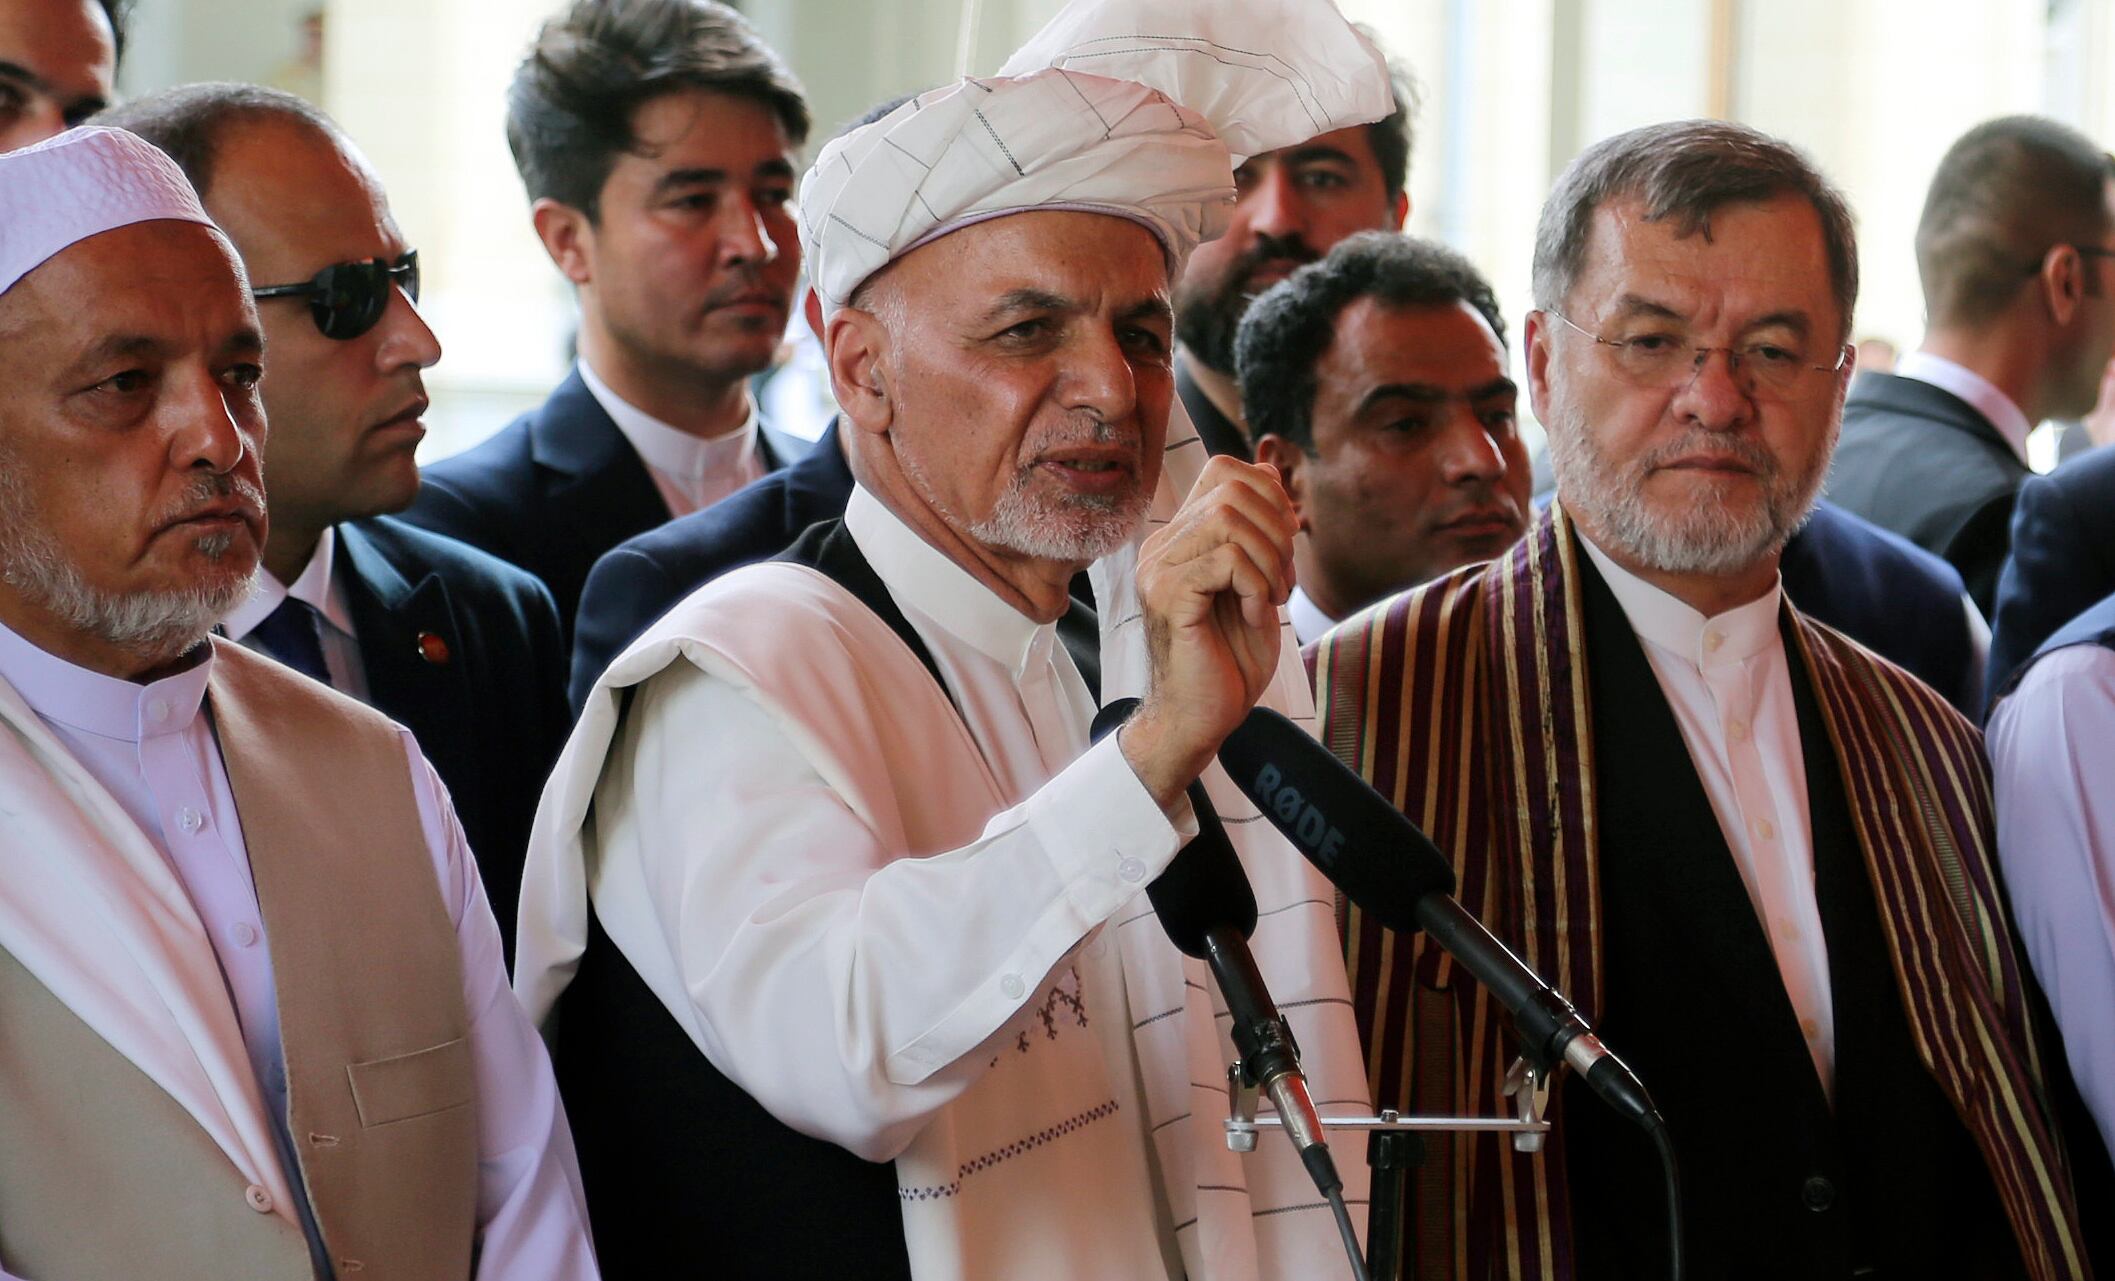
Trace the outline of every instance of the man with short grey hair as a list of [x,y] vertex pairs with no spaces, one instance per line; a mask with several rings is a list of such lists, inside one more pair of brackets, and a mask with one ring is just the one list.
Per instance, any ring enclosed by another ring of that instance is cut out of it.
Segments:
[[[2041,1066],[1991,861],[1990,793],[1976,732],[1925,685],[1799,612],[1779,588],[1778,555],[1813,501],[1834,443],[1847,376],[1857,262],[1848,211],[1838,191],[1793,148],[1741,125],[1695,121],[1646,127],[1599,142],[1571,163],[1543,208],[1525,339],[1529,390],[1556,459],[1557,501],[1503,559],[1408,592],[1321,641],[1314,656],[1324,735],[1455,859],[1464,902],[1494,905],[1488,924],[1570,997],[1654,1093],[1680,1164],[1688,1274],[1726,1279],[1861,1275],[2067,1278],[2085,1266],[2067,1173],[2042,1108]],[[1556,1131],[1541,1154],[1483,1150],[1487,1181],[1443,1191],[1468,1236],[1457,1259],[1509,1258],[1514,1276],[1615,1279],[1666,1275],[1671,1238],[1654,1144],[1572,1078],[1561,1081]],[[1499,1107],[1507,1054],[1489,994],[1455,976],[1437,993],[1424,941],[1400,939],[1353,911],[1354,999],[1372,1030],[1378,1104],[1403,1107],[1451,1097],[1451,1066],[1487,1064],[1462,1084],[1473,1111]]]

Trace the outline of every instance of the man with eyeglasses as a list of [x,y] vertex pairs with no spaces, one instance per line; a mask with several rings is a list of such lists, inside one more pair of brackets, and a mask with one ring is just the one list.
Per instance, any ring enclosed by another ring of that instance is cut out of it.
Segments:
[[172,155],[201,189],[205,205],[243,256],[269,349],[262,392],[271,427],[267,473],[271,520],[257,589],[224,618],[224,634],[376,708],[409,728],[450,789],[510,950],[522,862],[541,786],[570,726],[563,693],[566,660],[551,594],[529,574],[473,547],[390,517],[412,503],[421,482],[414,458],[429,401],[421,377],[442,351],[417,309],[418,261],[396,227],[379,180],[348,139],[320,111],[288,93],[256,86],[205,84],[168,90],[105,114],[101,121],[133,131]]
[[0,1178],[0,1281],[88,1278],[591,1281],[596,1273],[569,1131],[545,1048],[508,990],[498,937],[444,787],[400,725],[211,633],[214,620],[248,593],[267,539],[259,451],[268,436],[259,389],[266,343],[239,256],[168,156],[123,130],[84,128],[0,157]]
[[[1719,1279],[1880,1275],[2069,1278],[2085,1268],[2066,1165],[2042,1111],[2042,1069],[1991,861],[1990,793],[1976,732],[1930,688],[1800,612],[1780,591],[1778,553],[1813,501],[1833,447],[1846,384],[1858,257],[1842,196],[1795,149],[1739,124],[1684,122],[1641,128],[1594,145],[1567,167],[1542,211],[1525,339],[1528,389],[1555,451],[1557,500],[1510,554],[1403,594],[1321,640],[1313,655],[1322,737],[1427,831],[1456,864],[1460,898],[1573,1001],[1658,1101],[1680,1165],[1687,1275]],[[1487,1140],[1434,1162],[1465,1177],[1420,1192],[1415,1223],[1462,1224],[1457,1259],[1505,1259],[1508,1276],[1642,1279],[1668,1275],[1670,1239],[1660,1163],[1649,1140],[1570,1075],[1556,1082],[1555,1129],[1539,1154]],[[1354,909],[1348,923],[1349,966],[1381,1106],[1499,1113],[1512,1049],[1492,997],[1413,938],[1398,938]]]
[[0,153],[27,146],[80,123],[105,106],[111,97],[122,39],[123,0],[0,0]]
[[[2019,115],[1986,122],[1969,131],[1948,150],[1932,179],[1914,242],[1928,318],[1924,341],[1888,374],[1863,373],[1854,384],[1845,410],[1843,439],[1829,478],[1830,498],[1953,562],[1985,616],[1993,614],[2018,489],[2027,477],[2026,436],[2036,424],[2050,417],[2080,418],[2096,404],[2100,378],[2115,346],[2115,179],[2115,158],[2093,140],[2051,119]],[[1999,685],[2010,665],[2031,652],[2032,644],[1992,664],[1991,682]]]

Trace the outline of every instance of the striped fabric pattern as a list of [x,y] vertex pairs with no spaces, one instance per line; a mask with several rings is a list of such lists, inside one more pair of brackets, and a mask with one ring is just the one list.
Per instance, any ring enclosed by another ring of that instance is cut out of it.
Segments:
[[[1556,503],[1503,560],[1467,569],[1379,604],[1322,639],[1311,653],[1323,742],[1415,821],[1455,863],[1462,903],[1592,1019],[1602,1004],[1592,736],[1575,538]],[[2049,1131],[2017,955],[1994,877],[1993,806],[1979,734],[1937,694],[1893,665],[1795,611],[1796,634],[1828,725],[1918,1052],[1983,1151],[2035,1281],[2068,1281],[2089,1275],[2059,1147]],[[1346,959],[1377,1106],[1494,1116],[1510,1108],[1500,1089],[1513,1055],[1501,1010],[1422,936],[1405,940],[1345,906]],[[1437,1147],[1413,1199],[1418,1278],[1569,1278],[1571,1247],[1561,1124],[1540,1154],[1518,1154],[1491,1137]]]

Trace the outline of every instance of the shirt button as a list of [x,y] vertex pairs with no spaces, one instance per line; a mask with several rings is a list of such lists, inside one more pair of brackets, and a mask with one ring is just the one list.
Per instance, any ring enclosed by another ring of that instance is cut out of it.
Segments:
[[1707,653],[1717,653],[1725,642],[1722,634],[1716,631],[1707,631],[1703,638],[1703,647]]
[[1025,984],[1019,975],[1010,974],[1003,977],[1000,983],[1000,988],[1004,996],[1010,1000],[1017,1000],[1023,997],[1025,990]]
[[1727,735],[1733,742],[1741,742],[1746,740],[1748,733],[1748,724],[1743,720],[1737,717],[1727,722]]
[[1135,884],[1144,878],[1146,870],[1145,864],[1140,860],[1134,857],[1126,857],[1118,864],[1118,874],[1123,881]]
[[245,948],[253,946],[258,940],[258,931],[251,923],[244,921],[235,924],[232,930],[233,937],[238,945]]
[[193,808],[187,806],[179,809],[176,817],[179,828],[187,834],[196,834],[204,824],[203,816]]
[[1820,1033],[1818,1022],[1813,1018],[1809,1017],[1801,1020],[1800,1026],[1803,1033],[1809,1040],[1819,1039]]
[[269,1192],[262,1185],[253,1184],[248,1186],[245,1192],[245,1199],[250,1208],[259,1213],[270,1213],[273,1209],[273,1201]]
[[157,698],[150,701],[147,706],[147,713],[151,722],[158,724],[165,722],[168,718],[170,711],[170,706],[165,700]]
[[1774,839],[1776,832],[1774,824],[1766,818],[1757,820],[1754,827],[1756,835],[1761,839],[1766,841]]
[[1818,1213],[1825,1211],[1833,1204],[1835,1193],[1833,1183],[1825,1177],[1816,1175],[1809,1178],[1804,1182],[1802,1189],[1802,1200],[1809,1209]]

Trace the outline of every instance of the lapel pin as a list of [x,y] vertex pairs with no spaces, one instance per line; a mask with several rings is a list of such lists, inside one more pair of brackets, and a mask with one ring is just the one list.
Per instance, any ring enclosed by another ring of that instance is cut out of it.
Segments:
[[445,666],[450,663],[452,655],[450,647],[444,638],[432,631],[420,631],[416,638],[416,644],[419,654],[427,663],[437,666]]

